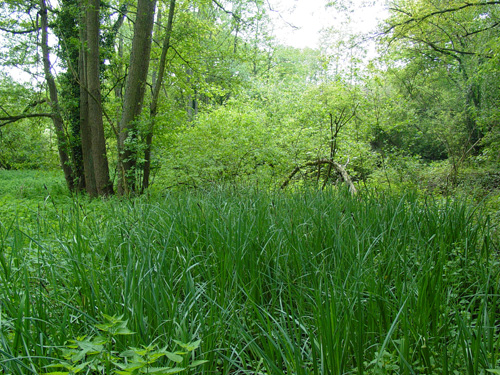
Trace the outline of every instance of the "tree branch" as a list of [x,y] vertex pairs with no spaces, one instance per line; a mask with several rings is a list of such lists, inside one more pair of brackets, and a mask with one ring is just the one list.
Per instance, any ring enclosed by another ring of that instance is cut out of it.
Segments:
[[44,117],[48,118],[52,118],[54,114],[50,113],[36,113],[34,114],[24,114],[12,116],[0,117],[0,127],[2,127],[10,123],[16,122],[23,119],[30,118]]
[[435,16],[458,11],[465,9],[469,7],[474,7],[496,5],[500,5],[500,1],[488,1],[484,2],[480,2],[472,3],[467,2],[460,6],[444,9],[438,10],[431,12],[419,17],[415,17],[410,13],[398,8],[389,8],[389,11],[405,14],[407,16],[412,18],[401,22],[390,26],[384,33],[387,34],[397,27],[407,25],[424,21],[427,19]]
[[465,51],[452,48],[448,48],[440,47],[433,42],[424,40],[417,38],[413,38],[407,37],[406,39],[416,42],[425,44],[435,51],[449,56],[455,58],[461,62],[457,55],[464,55],[480,57],[488,59],[492,59],[492,56],[478,53]]
[[0,31],[2,31],[15,35],[19,35],[32,33],[40,30],[40,27],[26,30],[15,30],[9,29],[2,27],[0,27]]
[[24,108],[23,114],[25,114],[30,109],[35,107],[39,105],[47,102],[47,99],[45,98],[42,99],[33,101],[34,102],[29,103],[25,109]]
[[227,14],[232,16],[233,17],[239,22],[243,21],[242,20],[242,18],[233,12],[231,11],[226,10],[222,4],[221,4],[216,0],[212,0],[213,3],[220,9]]
[[326,164],[334,168],[342,177],[345,183],[348,185],[350,193],[353,195],[357,193],[357,191],[349,175],[343,166],[336,162],[331,160],[323,159],[319,159],[314,161],[308,162],[300,166],[296,166],[289,176],[281,186],[281,189],[285,189],[288,185],[293,177],[299,172],[301,168],[315,166],[319,167]]

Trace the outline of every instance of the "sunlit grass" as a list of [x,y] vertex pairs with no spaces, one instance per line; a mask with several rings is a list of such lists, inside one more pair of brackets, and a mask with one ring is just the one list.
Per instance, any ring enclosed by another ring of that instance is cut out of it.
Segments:
[[30,222],[2,221],[0,226],[1,296],[0,367],[6,373],[43,373],[45,366],[61,359],[60,347],[79,336],[96,335],[104,314],[126,318],[133,335],[116,338],[113,350],[119,353],[129,347],[174,345],[174,339],[184,342],[203,340],[195,356],[209,361],[190,372],[212,374],[456,374],[477,374],[500,367],[500,320],[498,248],[490,235],[488,217],[460,200],[439,201],[410,194],[399,196],[367,192],[354,197],[339,191],[322,192],[304,191],[275,193],[232,189],[167,193],[162,197],[87,203],[76,200],[70,206],[44,205]]

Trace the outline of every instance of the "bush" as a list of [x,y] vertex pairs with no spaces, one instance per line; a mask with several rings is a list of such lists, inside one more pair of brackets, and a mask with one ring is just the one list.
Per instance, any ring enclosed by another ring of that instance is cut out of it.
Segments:
[[274,177],[282,172],[285,160],[278,146],[279,135],[266,126],[267,120],[266,115],[261,111],[253,108],[251,104],[246,104],[231,102],[227,106],[219,108],[213,111],[200,114],[194,122],[187,125],[176,134],[172,143],[172,147],[166,150],[162,157],[162,169],[158,177],[168,185],[181,185],[198,186],[216,183],[259,183],[268,184],[273,181]]

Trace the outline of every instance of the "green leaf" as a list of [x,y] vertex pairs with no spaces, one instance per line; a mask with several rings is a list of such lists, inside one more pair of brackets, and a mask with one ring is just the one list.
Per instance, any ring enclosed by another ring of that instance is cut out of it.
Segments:
[[86,363],[82,363],[79,365],[74,367],[72,371],[72,372],[76,374],[77,373],[78,373],[87,367],[91,362],[84,362]]
[[171,360],[177,363],[181,363],[183,361],[183,357],[177,354],[169,352],[166,352],[165,355]]
[[108,323],[109,324],[96,324],[95,327],[100,330],[106,332],[108,332],[113,325]]
[[103,313],[102,315],[105,319],[113,324],[119,323],[123,321],[122,319],[124,315],[121,315],[117,317],[115,316],[111,316]]
[[131,375],[132,373],[133,372],[119,370],[115,370],[115,373],[119,375]]
[[149,354],[149,356],[150,362],[154,362],[158,359],[166,355],[167,355],[167,353],[163,351],[156,351]]
[[179,341],[175,340],[173,341],[183,348],[189,351],[192,351],[198,348],[201,342],[201,340],[198,340],[194,342],[187,343],[183,343]]
[[499,375],[500,375],[500,369],[489,369],[485,370],[487,371],[494,374]]
[[130,330],[126,327],[119,327],[112,333],[115,335],[132,335],[136,333]]
[[193,362],[187,367],[192,368],[193,368],[201,365],[208,362],[208,360],[197,360]]
[[45,368],[64,368],[68,369],[68,370],[72,368],[73,366],[67,363],[63,362],[61,363],[50,364],[45,366],[43,367]]
[[70,357],[71,361],[75,363],[81,361],[85,356],[87,352],[84,350],[78,351],[80,352],[74,353],[76,354]]
[[92,343],[96,345],[106,345],[109,341],[109,339],[107,337],[99,335],[100,336],[97,336],[92,339]]
[[92,343],[94,342],[87,341],[83,341],[77,343],[80,348],[84,351],[89,354],[95,354],[101,352],[103,349],[103,345]]
[[178,368],[180,367],[171,368],[165,367],[167,368],[149,368],[145,369],[144,373],[154,373],[158,375],[169,375],[179,373],[185,370],[187,368]]
[[138,369],[140,369],[146,366],[146,363],[144,362],[134,362],[136,361],[129,363],[125,364],[117,363],[113,363],[117,366],[122,370],[126,371],[127,372],[132,372]]
[[121,357],[132,357],[138,354],[137,353],[135,349],[136,348],[132,348],[130,349],[125,351],[121,353],[120,354]]

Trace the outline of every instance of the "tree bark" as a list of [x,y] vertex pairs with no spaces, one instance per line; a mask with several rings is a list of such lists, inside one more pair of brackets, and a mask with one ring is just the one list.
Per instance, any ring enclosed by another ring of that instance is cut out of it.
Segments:
[[109,169],[106,151],[102,110],[102,105],[100,88],[99,69],[100,60],[99,57],[99,34],[100,30],[99,19],[100,0],[89,0],[86,11],[87,43],[87,57],[86,72],[88,96],[88,118],[89,126],[87,130],[90,130],[91,150],[92,159],[97,192],[100,195],[108,195],[113,194],[113,187],[109,175]]
[[[82,155],[86,190],[90,197],[94,197],[98,196],[97,186],[96,184],[93,160],[92,155],[92,141],[91,130],[89,120],[89,101],[87,77],[87,52],[86,48],[87,32],[85,24],[86,20],[86,16],[85,11],[81,11],[80,18],[80,47],[78,71],[80,86],[80,104],[79,108],[80,116],[80,133],[82,145]],[[85,9],[81,0],[80,4],[81,9]]]
[[149,59],[151,48],[152,34],[156,4],[156,0],[138,0],[137,11],[137,15],[134,27],[134,33],[130,60],[129,71],[126,82],[123,110],[119,128],[118,144],[119,148],[119,165],[120,177],[118,187],[118,193],[121,195],[130,193],[136,191],[136,184],[135,177],[137,161],[137,147],[136,147],[138,128],[135,122],[141,114],[149,66]]
[[47,10],[45,0],[40,0],[40,14],[42,41],[41,45],[43,56],[43,62],[45,78],[49,89],[50,104],[53,112],[52,119],[56,133],[58,148],[60,162],[63,170],[66,182],[70,191],[74,191],[76,187],[73,173],[68,152],[68,140],[65,134],[63,120],[60,113],[57,88],[54,78],[51,72],[50,60],[48,42],[48,23]]
[[151,151],[154,128],[160,91],[163,81],[166,64],[166,57],[170,46],[170,42],[173,26],[173,19],[175,12],[175,6],[176,0],[171,0],[169,10],[166,32],[159,64],[156,81],[154,82],[153,91],[150,108],[150,124],[147,131],[146,138],[145,152],[144,153],[145,159],[143,173],[142,192],[149,187],[150,172],[151,166]]

